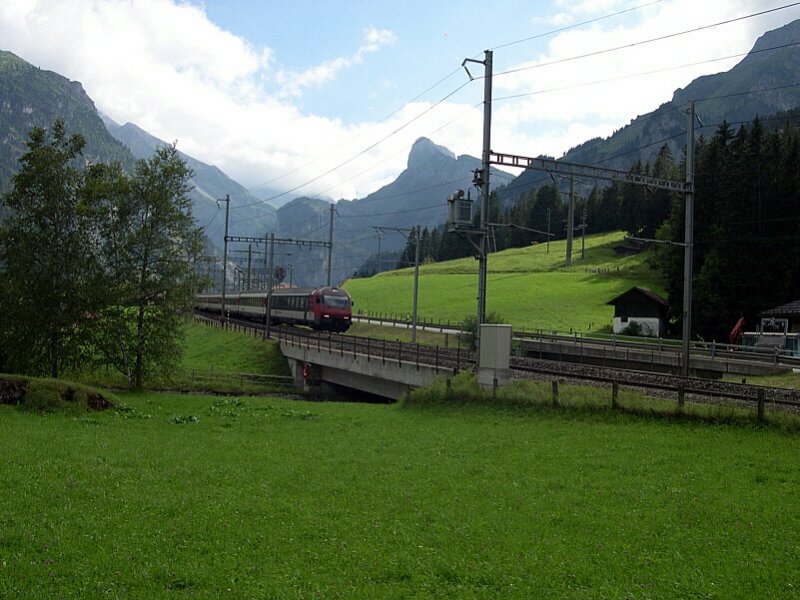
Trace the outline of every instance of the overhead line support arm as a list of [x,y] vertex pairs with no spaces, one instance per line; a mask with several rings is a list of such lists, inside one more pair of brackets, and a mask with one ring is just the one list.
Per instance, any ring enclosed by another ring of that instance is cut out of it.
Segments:
[[495,165],[544,171],[565,176],[588,177],[630,183],[678,192],[687,192],[691,187],[691,183],[659,178],[616,170],[570,163],[558,160],[543,158],[535,158],[499,153],[491,151],[490,156],[490,163]]

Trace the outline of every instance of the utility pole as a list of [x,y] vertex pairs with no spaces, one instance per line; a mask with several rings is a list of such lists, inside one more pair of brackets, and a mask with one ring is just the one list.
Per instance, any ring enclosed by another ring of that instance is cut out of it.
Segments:
[[329,234],[328,244],[328,253],[327,276],[327,286],[331,285],[332,252],[333,238],[333,231],[334,217],[335,205],[331,202],[330,209]]
[[574,225],[574,177],[570,176],[570,188],[568,209],[567,224],[566,256],[565,261],[565,267],[571,266],[572,258],[573,227]]
[[547,210],[547,232],[546,249],[546,253],[549,254],[551,227],[551,210],[549,207]]
[[414,283],[413,292],[412,315],[412,330],[411,343],[416,343],[417,319],[418,286],[420,254],[420,247],[421,243],[420,236],[420,227],[418,224],[414,230],[412,230],[412,235],[416,232],[415,241],[415,260]]
[[688,377],[690,370],[690,347],[692,308],[693,244],[694,164],[694,135],[695,129],[694,124],[695,118],[694,101],[690,99],[687,110],[687,127],[685,211],[684,272],[683,321],[683,358],[682,373],[684,377]]
[[247,271],[246,286],[246,290],[249,291],[253,288],[251,286],[252,280],[251,282],[252,272],[252,244],[248,244],[248,252]]
[[[264,281],[262,285],[268,285],[269,279],[269,234],[265,232],[264,237]],[[267,287],[267,291],[269,291],[269,287]]]
[[380,230],[377,232],[378,236],[378,257],[377,261],[378,265],[377,271],[378,275],[381,271],[382,258],[381,251],[382,236],[382,232]]
[[[478,252],[479,265],[478,288],[478,299],[476,341],[476,349],[480,354],[480,329],[486,318],[486,297],[488,262],[488,225],[490,174],[492,98],[493,58],[492,50],[486,50],[484,60],[466,59],[461,64],[466,69],[466,62],[484,64],[484,108],[483,131],[482,168],[480,175],[481,207]],[[468,76],[473,79],[471,75],[467,69]]]
[[269,235],[268,265],[266,315],[265,332],[266,339],[270,339],[270,335],[271,319],[270,320],[272,297],[274,258],[274,232]]
[[227,278],[227,251],[228,237],[229,215],[230,198],[227,193],[224,200],[219,200],[216,202],[224,201],[226,205],[225,221],[224,238],[223,267],[222,276],[222,284],[221,289],[222,293],[221,300],[221,317],[224,319],[226,315],[225,310]]
[[581,231],[581,260],[585,260],[585,236],[587,224],[586,222],[587,216],[587,207],[584,205],[582,212]]

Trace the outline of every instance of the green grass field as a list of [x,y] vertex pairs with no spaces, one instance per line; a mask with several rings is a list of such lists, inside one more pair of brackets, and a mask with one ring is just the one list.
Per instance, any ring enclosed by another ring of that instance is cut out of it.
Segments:
[[314,403],[263,398],[226,398],[147,394],[125,396],[127,410],[74,416],[28,413],[0,406],[0,598],[403,598],[735,598],[796,597],[800,580],[800,472],[796,467],[800,438],[776,429],[654,420],[625,414],[466,406],[421,408],[347,403]]
[[[758,427],[731,408],[711,408],[710,419],[670,416],[674,405],[660,401],[660,417],[651,417],[653,403],[622,389],[619,400],[628,411],[610,411],[608,389],[562,385],[558,409],[549,408],[550,384],[528,384],[507,397],[504,387],[496,405],[476,403],[458,382],[451,402],[442,403],[434,392],[419,392],[402,404],[319,403],[269,397],[219,396],[157,393],[121,394],[118,408],[101,412],[33,412],[0,405],[0,598],[670,598],[793,598],[800,585],[800,474],[796,462],[800,446],[796,423],[781,420]],[[191,324],[185,367],[263,373],[286,367],[274,358],[274,346],[245,335]]]
[[[487,312],[495,312],[517,328],[587,332],[610,327],[614,309],[606,303],[634,285],[648,287],[660,294],[664,292],[660,274],[648,267],[646,254],[622,257],[616,255],[613,248],[623,243],[623,233],[587,236],[585,259],[580,259],[580,240],[574,246],[572,267],[564,268],[565,241],[553,242],[547,254],[545,243],[491,254],[488,261]],[[420,319],[457,322],[476,311],[477,283],[477,261],[470,258],[420,266],[418,312]],[[354,298],[356,313],[407,316],[412,310],[413,282],[413,268],[384,273],[372,278],[349,280],[344,286]]]

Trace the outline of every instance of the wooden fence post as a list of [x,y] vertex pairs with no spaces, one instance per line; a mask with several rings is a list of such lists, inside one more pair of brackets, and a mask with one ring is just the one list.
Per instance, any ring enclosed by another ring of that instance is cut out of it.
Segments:
[[763,389],[757,389],[757,403],[758,401],[757,410],[757,419],[759,423],[763,423],[765,418],[765,414],[764,413],[765,407],[764,403],[765,399],[765,393]]
[[678,411],[679,413],[683,412],[684,406],[684,402],[685,390],[684,385],[680,384],[678,388]]
[[615,380],[612,384],[612,409],[615,410],[619,408],[618,401],[618,395],[619,385]]
[[552,406],[554,407],[558,407],[558,383],[556,380],[552,381]]

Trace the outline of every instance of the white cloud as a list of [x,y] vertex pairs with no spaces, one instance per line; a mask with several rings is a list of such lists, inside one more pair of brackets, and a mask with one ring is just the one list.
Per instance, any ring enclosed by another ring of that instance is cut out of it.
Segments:
[[[316,178],[296,194],[326,193],[334,197],[364,196],[392,179],[405,167],[409,146],[422,134],[460,154],[480,154],[483,111],[472,106],[482,98],[480,81],[432,109],[422,101],[409,104],[382,123],[350,123],[305,113],[296,104],[297,98],[335,80],[344,71],[367,63],[367,57],[396,42],[395,34],[385,29],[367,28],[356,51],[295,73],[280,69],[281,59],[270,47],[257,47],[212,23],[201,7],[170,0],[5,0],[0,4],[0,38],[2,46],[30,62],[82,82],[98,108],[119,122],[131,121],[167,141],[178,140],[179,149],[218,167],[248,187],[283,176],[269,186],[287,189]],[[601,83],[585,84],[749,50],[758,32],[779,26],[793,17],[785,11],[659,42],[550,66],[544,64],[748,14],[768,6],[767,0],[667,0],[628,15],[623,26],[613,19],[559,34],[532,51],[521,45],[495,53],[495,73],[523,67],[535,67],[495,77],[492,146],[496,151],[528,155],[544,153],[556,156],[589,137],[604,136],[670,98],[674,89],[709,71],[729,69],[736,60]],[[631,7],[629,0],[557,0],[556,11],[565,23]],[[498,100],[511,95],[524,95],[518,99]],[[376,90],[386,83],[377,79]]]
[[626,10],[631,7],[620,0],[555,0],[554,5],[558,12],[534,18],[534,22],[546,24],[556,27],[561,27],[573,24],[584,19],[607,15]]
[[378,30],[373,27],[365,31],[363,43],[353,55],[346,57],[340,57],[310,68],[298,73],[280,71],[277,75],[277,81],[282,87],[281,95],[286,96],[300,97],[305,89],[311,87],[319,87],[324,83],[335,79],[340,72],[354,65],[362,63],[366,54],[376,52],[383,46],[393,44],[396,40],[395,34],[387,30]]
[[[506,138],[507,149],[500,150],[501,140],[493,144],[498,151],[531,155],[543,153],[559,156],[584,139],[574,137],[584,133],[606,137],[638,115],[652,111],[670,98],[676,88],[685,86],[698,76],[731,69],[741,58],[693,66],[679,66],[750,51],[758,32],[782,25],[791,17],[780,13],[741,21],[648,43],[642,42],[757,12],[769,7],[766,1],[710,0],[698,3],[687,0],[657,3],[642,11],[636,24],[623,26],[602,23],[563,32],[551,39],[544,52],[529,61],[495,70],[516,72],[496,76],[494,84],[494,98],[520,97],[497,101],[494,123],[499,131],[529,131],[531,135]],[[571,16],[605,14],[627,8],[628,2],[559,0],[557,4]],[[595,54],[578,60],[567,60],[572,57]],[[621,48],[612,52],[602,52],[613,48]]]
[[[352,130],[338,121],[304,114],[279,94],[268,94],[264,83],[278,79],[273,67],[276,60],[272,48],[257,48],[210,22],[202,8],[169,0],[5,0],[0,8],[0,36],[3,46],[32,63],[80,81],[101,110],[120,123],[131,121],[166,141],[177,140],[180,149],[204,161],[215,164],[246,185],[255,185],[293,168],[299,170],[279,182],[282,186],[291,187],[309,178],[309,157],[321,156],[338,141],[350,136]],[[298,89],[331,79],[342,69],[361,63],[367,55],[395,41],[393,32],[371,28],[364,32],[362,43],[352,56],[332,60],[294,76],[281,75]],[[322,159],[313,163],[314,172],[325,171],[334,161]],[[311,193],[333,180],[328,178],[297,193]]]

